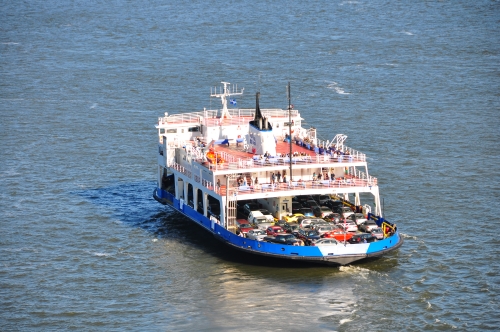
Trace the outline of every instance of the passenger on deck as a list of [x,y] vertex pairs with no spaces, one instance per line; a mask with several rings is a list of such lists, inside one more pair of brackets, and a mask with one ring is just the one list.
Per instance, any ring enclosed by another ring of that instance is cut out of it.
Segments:
[[318,180],[317,179],[317,177],[316,172],[313,172],[312,179],[314,181]]
[[258,177],[255,177],[254,185],[258,185],[259,181],[258,183]]
[[278,184],[280,182],[281,178],[281,173],[278,171],[276,176]]

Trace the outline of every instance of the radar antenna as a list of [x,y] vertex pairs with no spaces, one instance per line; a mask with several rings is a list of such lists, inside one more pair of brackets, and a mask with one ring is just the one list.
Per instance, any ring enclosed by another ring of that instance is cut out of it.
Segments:
[[222,105],[222,109],[221,118],[223,119],[227,118],[231,118],[231,117],[228,111],[227,104],[227,97],[233,96],[236,95],[242,95],[244,90],[244,88],[243,88],[238,91],[237,85],[232,87],[234,88],[230,92],[231,88],[230,90],[228,86],[230,83],[228,82],[221,82],[224,86],[223,90],[222,92],[219,88],[219,93],[217,93],[217,88],[214,88],[213,93],[211,88],[211,97],[216,97],[221,98]]

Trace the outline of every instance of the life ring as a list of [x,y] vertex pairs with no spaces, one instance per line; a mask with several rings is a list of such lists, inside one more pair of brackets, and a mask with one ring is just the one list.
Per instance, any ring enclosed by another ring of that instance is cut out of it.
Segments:
[[237,135],[239,136],[236,138],[240,139],[241,137],[241,135]]
[[256,148],[252,148],[252,153],[255,154],[256,152]]

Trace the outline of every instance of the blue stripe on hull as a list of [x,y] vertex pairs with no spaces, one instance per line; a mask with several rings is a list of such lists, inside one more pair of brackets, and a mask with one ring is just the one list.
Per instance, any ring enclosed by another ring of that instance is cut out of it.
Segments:
[[397,248],[402,244],[402,240],[398,232],[388,238],[371,243],[334,246],[328,247],[302,246],[295,246],[283,245],[253,240],[241,237],[227,230],[218,224],[213,222],[189,206],[184,204],[180,207],[180,201],[175,199],[173,195],[158,188],[156,191],[157,198],[164,203],[168,204],[214,235],[216,238],[242,250],[253,253],[291,259],[302,259],[306,260],[318,258],[326,260],[330,258],[339,257],[344,257],[354,256],[349,262],[372,256],[375,257]]

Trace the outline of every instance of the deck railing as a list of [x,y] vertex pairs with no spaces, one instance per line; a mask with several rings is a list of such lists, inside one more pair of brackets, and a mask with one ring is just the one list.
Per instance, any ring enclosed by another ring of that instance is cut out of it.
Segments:
[[[230,114],[230,118],[222,119],[220,118],[221,110],[207,110],[195,112],[184,113],[167,115],[163,117],[158,118],[158,124],[179,123],[200,123],[211,120],[224,121],[225,124],[247,124],[250,118],[255,117],[255,109],[228,109],[228,113]],[[266,117],[288,117],[288,110],[278,109],[261,109],[262,114]],[[294,117],[299,116],[299,110],[291,110],[291,116]]]
[[[209,164],[214,170],[223,170],[227,169],[234,170],[261,167],[289,166],[290,160],[288,157],[281,157],[257,159],[251,158],[237,158],[228,153],[222,151],[219,152],[224,160],[224,163],[213,164]],[[335,158],[329,155],[315,155],[313,156],[300,156],[292,158],[292,165],[315,164],[347,163],[360,162],[366,161],[362,157],[360,158],[356,155],[340,155]]]
[[311,181],[310,180],[306,181],[302,180],[283,183],[266,183],[255,185],[238,186],[233,184],[229,188],[238,192],[238,195],[252,194],[264,192],[280,192],[299,191],[309,189],[327,189],[325,188],[339,189],[357,187],[370,187],[376,185],[376,178],[371,177],[367,179],[361,179],[353,177],[348,178],[339,178],[335,180]]
[[[240,186],[238,186],[236,181],[232,181],[229,186],[230,191],[231,190],[237,191],[239,195],[264,192],[292,191],[310,189],[322,189],[329,188],[336,189],[358,187],[368,187],[377,185],[377,178],[370,176],[367,177],[365,173],[361,172],[356,172],[356,176],[351,175],[333,180],[318,180],[300,179],[286,183],[282,182],[271,184],[273,183],[264,183]],[[225,190],[220,190],[213,182],[202,179],[200,184],[210,190],[213,190],[221,195],[225,195]],[[173,162],[171,167],[183,174],[188,178],[192,178],[192,172],[177,163]],[[199,177],[195,175],[194,180],[199,183]]]

